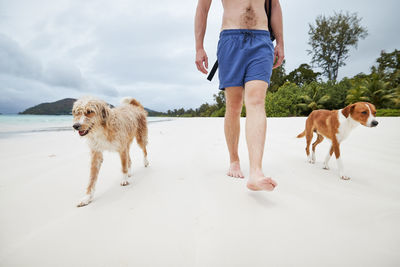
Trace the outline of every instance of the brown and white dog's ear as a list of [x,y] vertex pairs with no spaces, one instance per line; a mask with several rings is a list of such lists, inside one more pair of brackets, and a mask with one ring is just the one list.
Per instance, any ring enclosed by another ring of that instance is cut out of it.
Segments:
[[353,113],[355,106],[355,104],[353,104],[346,106],[342,111],[342,113],[347,119],[349,115]]

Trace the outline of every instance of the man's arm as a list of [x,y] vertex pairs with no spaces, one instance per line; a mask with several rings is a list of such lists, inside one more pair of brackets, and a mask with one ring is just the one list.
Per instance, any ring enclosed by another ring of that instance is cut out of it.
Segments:
[[195,31],[196,53],[196,65],[198,70],[207,75],[208,62],[208,58],[203,46],[204,38],[206,30],[207,20],[209,10],[212,0],[198,0],[198,3],[196,11],[195,20]]
[[271,19],[270,23],[276,38],[276,44],[274,52],[274,60],[275,64],[274,64],[273,68],[275,68],[279,67],[282,63],[284,59],[284,48],[283,31],[282,12],[279,0],[272,0],[271,7],[272,5],[271,14]]

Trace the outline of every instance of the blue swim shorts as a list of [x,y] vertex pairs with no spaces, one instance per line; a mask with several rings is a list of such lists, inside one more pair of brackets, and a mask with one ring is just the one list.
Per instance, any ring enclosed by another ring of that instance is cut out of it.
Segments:
[[244,87],[245,83],[252,80],[261,80],[270,83],[270,78],[272,73],[272,69],[274,56],[274,47],[268,31],[262,30],[232,29],[224,30],[220,33],[220,38],[218,43],[217,56],[219,66],[219,78],[220,82],[219,89],[223,90],[227,87],[240,86]]

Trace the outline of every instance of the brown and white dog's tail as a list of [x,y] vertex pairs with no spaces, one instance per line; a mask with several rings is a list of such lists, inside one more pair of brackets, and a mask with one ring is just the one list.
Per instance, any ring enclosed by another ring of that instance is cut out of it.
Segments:
[[297,138],[301,138],[305,136],[305,130],[297,136]]
[[121,104],[126,104],[136,106],[142,109],[144,109],[144,108],[140,103],[140,102],[133,98],[129,97],[126,97],[121,100]]

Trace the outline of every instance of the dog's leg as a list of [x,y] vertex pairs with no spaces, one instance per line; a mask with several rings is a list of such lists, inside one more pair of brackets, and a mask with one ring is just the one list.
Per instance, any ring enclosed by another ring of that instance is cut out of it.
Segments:
[[306,129],[306,153],[308,160],[309,163],[315,163],[312,161],[312,157],[310,153],[310,149],[309,148],[312,141],[313,135],[313,134],[312,130]]
[[145,123],[145,121],[142,126],[143,127],[140,132],[139,130],[136,137],[136,139],[138,144],[141,148],[143,152],[144,158],[144,165],[146,168],[149,164],[149,162],[147,158],[147,148],[146,150],[148,133],[147,131],[147,127]]
[[317,137],[316,141],[312,144],[312,155],[311,160],[312,162],[310,163],[315,163],[316,158],[315,157],[315,152],[316,146],[324,140],[324,137],[322,135],[318,134]]
[[121,163],[122,167],[122,175],[121,186],[125,186],[129,184],[128,179],[128,173],[129,155],[129,150],[124,150],[120,152]]
[[339,173],[340,178],[344,180],[348,180],[351,178],[344,174],[344,169],[342,161],[340,155],[340,144],[338,143],[336,139],[332,141],[332,144],[335,155],[337,162]]
[[142,146],[139,142],[139,146],[142,148],[144,157],[143,162],[144,160],[144,166],[147,167],[148,167],[149,163],[148,159],[147,158],[147,150],[145,145],[143,144]]
[[128,155],[127,153],[128,157],[128,177],[131,177],[132,175],[132,167],[131,169],[132,163],[131,158],[129,153],[129,149],[128,151]]
[[81,200],[77,206],[80,207],[87,205],[92,201],[94,194],[95,185],[97,180],[99,171],[102,163],[103,161],[103,157],[102,152],[92,150],[91,153],[91,164],[90,179],[89,184],[86,191],[86,194]]
[[331,157],[333,153],[333,148],[332,144],[330,149],[331,150],[329,150],[324,162],[324,166],[323,168],[327,170],[329,170],[329,166],[328,164]]
[[132,163],[130,155],[130,146],[133,139],[129,141],[128,146],[127,153],[127,157],[128,163],[127,161],[128,167],[128,177],[131,177],[132,175]]

